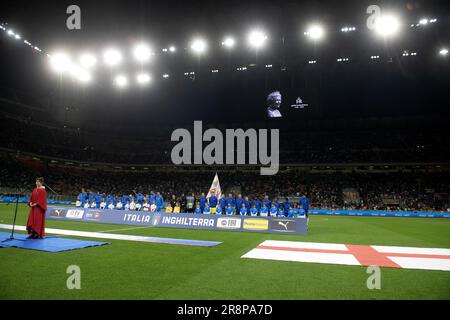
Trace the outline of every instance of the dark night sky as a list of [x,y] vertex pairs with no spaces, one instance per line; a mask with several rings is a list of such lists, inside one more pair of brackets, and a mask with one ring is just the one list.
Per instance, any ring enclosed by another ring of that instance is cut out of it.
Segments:
[[[154,62],[144,69],[154,75],[154,83],[146,89],[129,88],[121,93],[111,85],[111,74],[100,67],[91,86],[82,87],[70,81],[62,81],[49,70],[47,58],[7,38],[3,32],[0,36],[1,84],[2,90],[14,90],[37,96],[48,102],[47,108],[58,122],[71,117],[85,126],[95,126],[101,118],[102,123],[111,124],[124,121],[131,124],[178,122],[188,122],[195,119],[222,122],[243,122],[264,118],[265,95],[272,90],[278,89],[282,92],[286,117],[319,119],[356,117],[449,114],[448,92],[450,80],[449,63],[435,54],[442,45],[450,46],[450,9],[446,1],[271,1],[160,1],[14,1],[1,1],[0,8],[0,19],[49,52],[62,48],[74,54],[86,49],[99,54],[107,45],[116,45],[125,52],[141,39],[148,40],[155,48],[160,49],[174,43],[179,50],[173,55],[157,55]],[[400,13],[407,26],[396,40],[385,44],[365,29],[366,9],[369,4],[378,4],[383,8],[393,9]],[[262,26],[269,34],[269,45],[257,55],[239,42],[243,41],[248,30],[255,26]],[[313,20],[322,23],[329,29],[326,39],[315,46],[302,35],[304,30]],[[70,31],[65,28],[66,7],[71,4],[80,5],[82,13],[82,30]],[[187,51],[189,40],[199,34],[208,40],[210,47],[207,54],[199,60]],[[439,18],[438,23],[422,30],[409,28],[409,24],[423,16],[435,16]],[[239,47],[227,54],[219,44],[225,34],[235,34]],[[294,101],[298,95],[311,105],[309,110],[290,112],[286,106]],[[342,34],[339,30],[345,24],[353,24],[360,30],[352,34]],[[404,58],[400,55],[405,48],[419,53],[417,57]],[[132,74],[139,69],[130,62],[120,69]],[[346,65],[335,62],[339,56],[350,56],[352,61]],[[189,71],[196,71],[196,80],[189,80],[182,74]],[[66,106],[77,107],[70,115],[61,116]],[[237,72],[236,67],[257,64],[245,72]],[[383,58],[375,63],[368,58],[376,53]],[[160,76],[167,71],[172,77],[165,80]],[[306,64],[311,58],[319,62],[313,66]],[[265,64],[273,64],[272,70],[264,68]],[[221,70],[217,75],[210,72],[215,68]]]

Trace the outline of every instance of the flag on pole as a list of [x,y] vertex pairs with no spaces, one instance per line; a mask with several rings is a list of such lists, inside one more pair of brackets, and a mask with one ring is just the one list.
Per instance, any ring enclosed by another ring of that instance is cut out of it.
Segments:
[[216,173],[210,188],[208,193],[207,196],[208,200],[211,196],[211,192],[214,191],[216,197],[219,199],[222,197],[222,193],[218,176],[218,174]]

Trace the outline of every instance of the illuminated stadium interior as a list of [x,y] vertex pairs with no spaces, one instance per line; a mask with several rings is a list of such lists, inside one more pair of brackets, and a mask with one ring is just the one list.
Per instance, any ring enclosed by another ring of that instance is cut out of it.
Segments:
[[[0,3],[0,225],[0,235],[18,225],[19,234],[31,230],[24,228],[28,211],[37,176],[45,178],[48,226],[62,231],[61,237],[85,237],[63,232],[95,232],[108,234],[108,245],[89,248],[93,256],[55,254],[50,261],[63,271],[69,258],[82,259],[89,283],[81,293],[62,291],[54,276],[45,299],[279,299],[449,299],[449,254],[429,267],[412,268],[409,273],[381,265],[387,286],[378,293],[366,290],[364,269],[355,281],[354,272],[368,263],[312,264],[296,256],[315,248],[289,247],[289,258],[272,252],[281,249],[264,241],[331,243],[356,247],[383,246],[408,246],[406,257],[415,247],[449,251],[450,183],[450,1],[414,0],[388,1],[195,1],[189,4],[182,1],[41,1],[5,0]],[[7,261],[0,269],[0,300],[39,298],[35,291],[20,290],[26,283],[25,254],[14,256],[0,245],[0,260]],[[176,213],[201,219],[213,219],[218,229],[185,227],[163,228],[156,224],[177,219]],[[156,238],[215,242],[208,250],[151,242]],[[214,214],[218,208],[238,221],[241,233],[218,230],[232,226]],[[70,5],[81,7],[81,29],[69,29]],[[98,257],[105,257],[105,270],[112,278],[93,277],[86,269],[97,270]],[[122,221],[85,221],[84,213],[109,218],[123,213]],[[147,225],[125,223],[128,218],[147,214]],[[46,261],[36,253],[36,274],[45,272]],[[134,243],[117,235],[150,237],[152,241]],[[292,219],[299,226],[291,236],[283,219]],[[272,216],[261,209],[265,200],[277,207]],[[117,275],[117,270],[128,270],[132,261],[138,275]],[[263,249],[275,256],[265,261],[257,256]],[[220,192],[211,212],[208,204],[214,192]],[[145,274],[149,268],[163,277],[149,279]],[[225,272],[224,278],[210,272],[212,266]],[[17,282],[4,274],[11,269]],[[234,209],[226,213],[228,199]],[[398,260],[394,267],[405,268]]]

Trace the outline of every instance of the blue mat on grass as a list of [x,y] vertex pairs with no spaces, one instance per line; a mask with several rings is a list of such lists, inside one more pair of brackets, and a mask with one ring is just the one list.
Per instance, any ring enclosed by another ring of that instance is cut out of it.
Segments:
[[55,237],[57,236],[50,236],[43,239],[26,239],[28,235],[24,234],[14,234],[14,240],[10,240],[3,242],[2,241],[10,238],[10,233],[0,232],[0,243],[0,247],[12,247],[51,252],[60,252],[70,250],[81,249],[89,247],[105,245],[110,243],[106,242],[90,241]]

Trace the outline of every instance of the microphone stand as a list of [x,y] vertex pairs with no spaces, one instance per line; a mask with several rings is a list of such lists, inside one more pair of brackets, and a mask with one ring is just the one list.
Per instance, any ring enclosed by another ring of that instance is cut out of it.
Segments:
[[45,183],[42,184],[56,195],[60,195],[56,192]]
[[15,207],[15,211],[13,223],[13,226],[11,234],[9,238],[2,241],[1,241],[2,243],[7,241],[16,240],[20,240],[25,241],[22,239],[15,239],[14,236],[16,220],[18,208],[19,198],[21,193],[21,189],[19,189],[19,193],[17,193],[16,198]]

